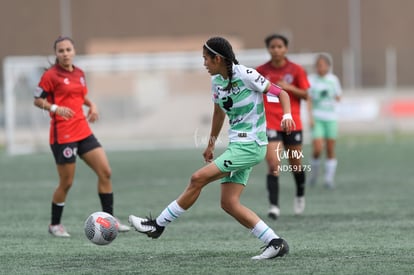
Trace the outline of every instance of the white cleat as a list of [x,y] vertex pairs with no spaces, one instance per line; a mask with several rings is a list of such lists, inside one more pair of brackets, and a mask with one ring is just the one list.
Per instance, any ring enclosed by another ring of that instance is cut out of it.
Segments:
[[278,206],[272,205],[271,205],[268,211],[268,217],[275,220],[280,216],[280,210]]
[[56,237],[61,237],[65,238],[70,237],[70,234],[66,231],[65,227],[61,224],[56,224],[58,225],[49,225],[48,232],[52,235]]
[[129,227],[131,226],[126,225],[121,223],[119,219],[115,218],[118,222],[118,232],[129,232],[131,228]]
[[278,239],[273,239],[266,247],[262,253],[262,254],[253,257],[250,259],[257,260],[272,259],[278,257],[282,257],[287,254],[289,253],[289,247],[286,241],[280,238]]
[[293,205],[294,210],[294,214],[299,215],[303,213],[305,209],[305,197],[303,196],[301,197],[295,197],[294,202],[294,207]]
[[133,227],[139,232],[145,234],[149,237],[155,239],[159,237],[163,232],[165,227],[159,226],[154,219],[148,218],[143,218],[137,217],[133,215],[130,215],[128,220],[132,227]]

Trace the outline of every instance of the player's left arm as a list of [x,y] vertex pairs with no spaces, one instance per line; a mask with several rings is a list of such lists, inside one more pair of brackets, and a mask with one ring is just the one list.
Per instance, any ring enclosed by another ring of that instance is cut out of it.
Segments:
[[271,83],[269,83],[264,92],[265,93],[271,96],[277,96],[279,99],[283,112],[283,114],[281,124],[282,129],[288,134],[290,134],[292,130],[293,130],[297,127],[296,126],[291,114],[291,110],[290,99],[289,94],[280,87]]
[[93,103],[86,95],[84,98],[84,105],[88,107],[89,108],[88,112],[88,116],[87,117],[88,121],[92,123],[98,120],[99,118],[99,114],[98,109],[95,103]]

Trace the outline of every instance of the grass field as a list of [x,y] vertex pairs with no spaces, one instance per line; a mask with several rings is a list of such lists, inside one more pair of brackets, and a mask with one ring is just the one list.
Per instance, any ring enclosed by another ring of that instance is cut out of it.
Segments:
[[[292,206],[294,191],[293,177],[288,173],[281,174],[281,201],[282,215],[276,223],[266,218],[267,204],[265,185],[265,164],[260,164],[254,169],[242,201],[265,219],[290,245],[290,254],[286,257],[269,261],[253,261],[249,258],[259,253],[262,243],[221,210],[219,204],[219,184],[214,182],[207,187],[194,207],[168,228],[160,239],[152,240],[135,232],[120,234],[114,242],[107,246],[95,246],[87,240],[83,231],[83,222],[89,214],[100,209],[94,175],[82,162],[78,163],[76,181],[69,195],[64,212],[63,222],[72,236],[69,240],[53,238],[46,232],[50,214],[50,200],[57,178],[51,153],[10,157],[0,153],[0,182],[1,186],[0,205],[0,274],[273,274],[414,274],[414,218],[413,143],[410,139],[394,144],[377,141],[361,141],[356,138],[355,142],[338,142],[338,155],[337,188],[329,192],[320,185],[307,189],[307,209],[302,217],[294,217]],[[200,148],[192,150],[175,150],[128,152],[108,152],[112,166],[115,195],[115,214],[125,223],[129,214],[145,215],[151,212],[156,215],[183,190],[192,172],[203,165]],[[305,159],[309,157],[310,147],[305,147]]]

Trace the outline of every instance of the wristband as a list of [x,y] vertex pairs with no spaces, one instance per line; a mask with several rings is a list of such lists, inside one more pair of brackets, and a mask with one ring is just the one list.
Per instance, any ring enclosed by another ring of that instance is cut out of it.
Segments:
[[282,116],[282,121],[286,119],[290,119],[293,120],[293,118],[291,114],[292,113],[287,113]]
[[282,90],[282,88],[276,85],[271,83],[269,87],[267,92],[269,95],[276,96],[278,97],[280,94]]
[[50,112],[55,113],[58,107],[58,105],[54,104],[53,103],[50,107]]

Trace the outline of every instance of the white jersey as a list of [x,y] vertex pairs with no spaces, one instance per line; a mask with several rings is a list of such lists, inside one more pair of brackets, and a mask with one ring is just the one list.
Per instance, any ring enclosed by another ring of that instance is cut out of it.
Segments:
[[219,74],[212,77],[212,85],[213,99],[214,103],[218,104],[227,115],[229,119],[230,128],[229,131],[229,138],[230,142],[248,142],[255,141],[260,145],[267,145],[266,126],[266,120],[264,110],[263,97],[263,93],[270,84],[268,80],[261,75],[254,69],[246,67],[242,65],[233,65],[232,89],[228,91],[224,90],[227,86],[229,79],[225,79]]
[[337,120],[337,102],[336,97],[342,95],[342,90],[338,79],[333,73],[329,73],[324,76],[321,76],[317,74],[313,74],[309,75],[308,79],[310,84],[310,88],[308,91],[311,97],[312,101],[312,112],[315,119],[332,121],[333,120]]

